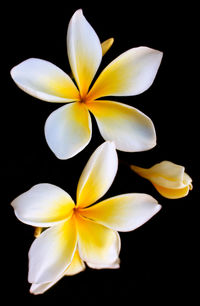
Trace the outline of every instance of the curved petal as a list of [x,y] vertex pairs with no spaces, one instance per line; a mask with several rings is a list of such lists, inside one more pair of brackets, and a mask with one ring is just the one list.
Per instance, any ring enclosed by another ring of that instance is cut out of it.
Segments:
[[146,222],[158,212],[161,208],[161,207],[154,198],[146,194],[133,193],[131,194],[125,194],[113,197],[96,204],[90,207],[80,210],[81,215],[92,220],[112,229],[118,231],[130,231],[135,229],[142,225]]
[[78,247],[80,256],[84,261],[89,263],[95,267],[99,268],[105,266],[112,265],[118,258],[120,250],[120,239],[118,233],[110,229],[109,229],[102,225],[96,223],[88,219],[86,219],[78,215],[77,218],[78,240]]
[[183,183],[185,186],[189,186],[189,189],[192,190],[193,189],[192,180],[190,176],[186,173],[184,173],[183,178]]
[[51,184],[39,184],[32,187],[31,189],[17,197],[11,204],[15,211],[17,218],[24,223],[35,226],[40,227],[48,227],[53,225],[63,220],[65,220],[71,216],[74,207],[74,203],[72,199],[67,192],[56,186]]
[[108,51],[111,47],[114,41],[114,40],[115,39],[112,38],[108,39],[102,43],[101,42],[102,52],[102,56],[104,56]]
[[46,291],[56,284],[63,276],[68,275],[66,276],[73,275],[85,270],[85,265],[84,263],[81,259],[79,255],[77,249],[76,251],[73,258],[71,263],[64,273],[63,273],[57,277],[54,281],[45,283],[37,284],[32,284],[30,289],[30,293],[35,294],[35,295],[44,293]]
[[173,163],[169,161],[163,161],[161,162],[156,164],[148,169],[142,168],[137,166],[131,165],[131,169],[141,176],[145,178],[150,180],[151,182],[164,187],[169,188],[182,188],[186,186],[187,185],[187,181],[188,180],[184,181],[185,174],[184,176],[185,167],[181,166]]
[[84,17],[81,10],[77,10],[72,17],[68,27],[67,38],[67,48],[69,60],[73,74],[80,90],[81,95],[83,98],[86,94],[93,78],[98,68],[102,58],[102,51],[101,44],[97,35],[94,30]]
[[35,295],[42,294],[45,292],[57,283],[63,276],[63,273],[59,278],[54,281],[45,283],[35,284],[31,284],[30,290],[30,294],[31,293]]
[[61,278],[54,280],[56,281],[44,283],[38,284],[31,284],[30,290],[30,294],[31,293],[35,295],[42,294],[45,292],[57,283],[62,277],[59,277]]
[[92,102],[86,104],[88,108],[94,115],[98,125],[102,137],[106,140],[114,141],[117,149],[123,151],[130,152],[143,151],[148,150],[152,148],[156,145],[156,135],[155,131],[154,126],[150,118],[135,108],[121,103],[110,101],[105,101],[99,100]]
[[149,88],[153,82],[160,64],[162,57],[162,52],[152,49],[145,47],[139,47],[137,48],[133,48],[125,52],[118,57],[107,66],[102,72],[96,81],[88,95],[88,100],[92,100],[100,97],[107,96],[127,96],[140,94]]
[[61,273],[63,273],[70,264],[74,255],[76,249],[77,239],[77,235],[74,216],[67,221],[63,222],[44,231],[39,237],[35,239],[30,249],[29,254],[29,269],[28,282],[38,284],[54,281]]
[[190,186],[186,186],[181,188],[169,188],[158,185],[154,183],[153,184],[154,186],[159,193],[163,196],[170,199],[176,199],[184,197],[188,195],[190,188]]
[[50,102],[65,102],[76,101],[80,99],[78,90],[73,82],[69,76],[59,68],[55,65],[47,61],[35,58],[31,58],[26,60],[14,67],[11,71],[11,75],[17,86],[27,93],[39,99]]
[[113,181],[117,171],[118,163],[117,153],[116,152],[114,143],[110,142],[105,142],[96,149],[90,158],[85,167],[82,173],[78,183],[77,190],[77,207],[85,207],[93,203],[105,194],[111,185]]
[[90,114],[84,104],[85,103],[76,102],[74,103],[68,104],[61,107],[52,113],[48,118],[45,125],[45,134],[46,140],[50,148],[59,159],[67,159],[73,157],[85,148],[89,142],[91,138],[91,131],[92,131]]
[[78,248],[75,253],[72,261],[68,268],[66,270],[64,274],[64,275],[69,276],[71,276],[81,272],[85,270],[85,268],[86,268],[84,263],[80,257],[78,250]]
[[88,267],[92,268],[93,269],[116,269],[120,268],[120,260],[118,257],[112,264],[108,265],[96,264],[92,264],[88,262],[87,263]]

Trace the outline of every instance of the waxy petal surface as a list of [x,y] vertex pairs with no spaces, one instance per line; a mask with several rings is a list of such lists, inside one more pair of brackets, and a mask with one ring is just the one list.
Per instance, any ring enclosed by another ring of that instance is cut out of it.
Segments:
[[30,290],[31,293],[37,295],[37,294],[41,294],[48,290],[49,289],[58,282],[61,278],[65,276],[74,275],[81,272],[85,270],[85,265],[83,261],[81,259],[79,255],[77,250],[76,250],[71,263],[64,273],[63,273],[57,277],[54,281],[45,283],[37,284],[32,284]]
[[152,49],[145,47],[139,47],[137,48],[133,48],[125,52],[118,57],[107,66],[102,72],[98,78],[90,91],[88,95],[88,100],[92,100],[96,99],[100,97],[109,96],[127,96],[140,94],[149,88],[153,82],[160,64],[162,57],[162,52]]
[[48,118],[45,125],[45,134],[46,140],[50,148],[59,159],[66,159],[70,158],[74,156],[85,148],[89,142],[91,138],[91,133],[92,131],[90,114],[84,104],[79,102],[75,102],[63,106],[58,109],[52,113]]
[[35,58],[31,58],[26,60],[14,67],[11,71],[11,75],[17,86],[27,93],[39,99],[50,102],[59,102],[61,103],[79,100],[79,94],[78,90],[73,82],[69,76],[59,68],[55,65],[45,60]]
[[[120,268],[120,259],[118,258],[111,264],[106,265],[104,264],[94,264],[87,262],[88,267],[92,268],[93,269],[116,269]],[[119,236],[119,245],[121,245],[120,238]]]
[[11,204],[13,207],[16,215],[19,220],[24,223],[35,226],[40,227],[48,227],[53,225],[63,220],[65,220],[71,216],[73,209],[75,205],[72,199],[69,194],[60,188],[54,185],[45,183],[43,184],[39,184],[34,186],[26,192],[17,197]]
[[86,270],[84,269],[86,268],[84,263],[80,257],[78,250],[78,248],[75,253],[72,261],[68,268],[66,270],[64,274],[64,275],[69,276],[74,275],[81,272],[82,271]]
[[121,103],[110,101],[102,101],[98,100],[87,104],[88,109],[93,113],[97,122],[102,137],[106,140],[114,141],[117,149],[123,151],[128,152],[132,152],[143,151],[148,150],[152,148],[156,145],[156,136],[155,129],[153,123],[149,117],[135,108]]
[[80,177],[77,188],[77,207],[85,207],[93,203],[105,194],[111,185],[113,181],[117,171],[118,165],[118,159],[114,143],[110,142],[105,142],[97,148],[92,155],[86,165]]
[[77,10],[72,17],[68,27],[67,38],[67,48],[69,60],[74,77],[78,86],[80,90],[81,95],[83,98],[86,94],[93,78],[100,64],[102,57],[102,51],[101,44],[97,35],[94,30],[83,15],[82,10]]
[[100,268],[100,266],[107,266],[113,264],[118,258],[120,250],[120,239],[118,233],[112,230],[107,228],[104,226],[90,220],[84,218],[79,215],[77,218],[78,240],[78,248],[80,256],[86,263],[91,263],[95,267]]
[[131,194],[125,194],[113,197],[98,203],[88,208],[82,209],[80,212],[83,216],[110,228],[117,231],[130,231],[135,229],[147,222],[151,218],[161,209],[161,207],[154,198],[146,194],[133,193]]
[[181,188],[168,188],[158,185],[154,183],[153,184],[154,186],[161,195],[167,198],[172,199],[176,199],[184,197],[188,195],[190,188],[191,190],[190,186],[186,186]]
[[77,239],[77,233],[75,224],[74,217],[73,217],[68,220],[50,228],[44,231],[39,237],[35,239],[30,249],[29,254],[29,272],[28,279],[30,283],[34,283],[36,284],[50,282],[55,280],[59,275],[65,271],[72,261],[76,249]]
[[150,118],[135,108],[121,103],[110,101],[105,101],[99,100],[87,104],[88,109],[93,113],[97,122],[102,137],[106,140],[114,141],[117,149],[123,151],[129,152],[144,151],[150,149],[156,145],[156,135],[155,131],[154,126]]

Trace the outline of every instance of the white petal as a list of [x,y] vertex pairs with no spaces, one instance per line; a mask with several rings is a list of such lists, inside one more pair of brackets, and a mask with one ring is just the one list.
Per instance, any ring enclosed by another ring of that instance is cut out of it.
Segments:
[[[31,293],[34,294],[41,294],[48,290],[49,289],[59,281],[62,277],[67,276],[74,275],[81,272],[85,270],[85,265],[83,261],[81,259],[79,255],[77,249],[76,252],[75,251],[74,256],[71,263],[64,272],[59,275],[54,281],[45,283],[37,284],[32,284],[30,290]],[[117,269],[117,264],[118,264],[117,262],[113,264]]]
[[113,141],[115,144],[117,149],[123,151],[128,152],[132,152],[143,151],[148,150],[152,148],[156,145],[156,136],[155,129],[153,123],[150,118],[140,111],[128,105],[123,104],[118,102],[98,100],[93,102],[87,103],[87,107],[94,115],[98,125],[100,132],[102,136],[105,140]]
[[48,118],[45,125],[45,134],[46,140],[50,148],[59,159],[67,159],[73,157],[85,148],[89,142],[91,138],[91,132],[92,128],[90,115],[87,109],[83,103],[76,102],[62,106],[51,114]]
[[133,193],[131,194],[125,194],[113,197],[96,204],[90,207],[81,210],[80,213],[85,217],[90,219],[112,229],[118,231],[130,231],[135,229],[147,222],[151,218],[161,209],[161,207],[154,198],[146,194]]
[[35,239],[30,249],[29,254],[29,272],[28,279],[30,283],[34,283],[38,284],[43,283],[54,281],[61,273],[65,271],[70,264],[73,258],[76,249],[77,239],[77,234],[74,219],[73,217],[67,221],[63,222],[44,231],[39,237]]
[[42,294],[56,284],[64,275],[62,274],[59,278],[54,280],[55,281],[44,283],[36,284],[32,284],[30,288],[30,293],[34,294],[35,295]]
[[14,67],[11,71],[11,75],[16,84],[23,90],[27,93],[35,97],[45,101],[52,102],[66,102],[75,101],[79,100],[79,93],[76,87],[68,75],[55,65],[47,61],[35,58],[31,58],[26,60]]
[[114,143],[110,142],[105,142],[97,148],[90,158],[85,167],[82,173],[78,183],[77,190],[77,206],[81,207],[85,207],[93,203],[105,194],[110,187],[115,177],[117,171],[118,165],[118,159]]
[[87,263],[88,267],[92,268],[93,269],[116,269],[120,268],[120,259],[118,258],[117,257],[116,261],[109,265],[104,265],[98,264],[100,265],[96,264],[92,264],[88,262]]
[[48,184],[39,184],[32,187],[31,189],[17,197],[11,204],[15,211],[17,218],[24,223],[35,226],[40,227],[48,227],[68,218],[71,216],[74,206],[74,202],[67,192],[58,187],[54,185]]
[[93,78],[98,68],[102,58],[102,51],[101,44],[97,35],[94,30],[84,17],[81,10],[77,10],[72,17],[68,27],[67,40],[67,47],[69,60],[73,74],[80,90],[82,98],[87,93],[88,89]]
[[153,82],[160,64],[162,57],[162,52],[152,49],[145,47],[139,47],[137,48],[133,48],[125,52],[118,57],[107,66],[102,72],[96,81],[88,95],[88,100],[93,100],[100,97],[107,96],[127,96],[140,94],[149,88]]

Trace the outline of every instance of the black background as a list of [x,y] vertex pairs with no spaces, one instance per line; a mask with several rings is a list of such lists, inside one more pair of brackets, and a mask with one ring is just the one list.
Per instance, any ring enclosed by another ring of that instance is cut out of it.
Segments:
[[[156,302],[192,300],[197,292],[195,287],[198,264],[196,260],[197,248],[197,224],[194,218],[197,214],[199,179],[197,154],[199,139],[197,116],[198,94],[198,78],[196,74],[199,54],[197,30],[196,7],[191,3],[174,6],[168,2],[148,5],[145,2],[109,6],[100,2],[86,8],[82,4],[71,6],[58,1],[53,4],[40,2],[4,6],[1,12],[2,17],[6,16],[2,26],[2,64],[1,75],[2,79],[1,98],[1,180],[3,198],[1,202],[2,215],[1,242],[3,292],[8,302],[14,297],[15,301],[25,301],[30,305],[54,304],[77,305],[83,301],[87,306],[100,302],[106,304],[121,301],[125,304],[141,305],[143,301]],[[93,270],[88,268],[85,272],[63,279],[43,295],[34,296],[29,293],[29,285],[27,281],[28,263],[27,254],[33,239],[33,228],[17,221],[10,203],[14,198],[36,184],[45,182],[54,184],[64,189],[75,199],[75,193],[78,180],[83,168],[92,153],[103,141],[93,119],[93,137],[88,146],[74,158],[64,161],[58,160],[47,146],[44,136],[44,124],[49,114],[60,105],[37,100],[18,89],[10,77],[9,71],[13,66],[30,57],[45,59],[55,64],[66,72],[70,72],[66,49],[66,35],[68,23],[75,10],[83,8],[84,15],[94,28],[101,41],[111,37],[115,38],[115,43],[103,59],[100,70],[121,53],[133,47],[146,46],[163,51],[164,55],[159,71],[151,88],[142,94],[134,97],[117,97],[113,100],[129,104],[141,110],[153,120],[157,134],[157,146],[149,151],[137,153],[118,152],[119,168],[115,181],[104,198],[128,192],[143,192],[151,194],[162,204],[162,210],[146,224],[133,232],[121,233],[122,247],[120,255],[121,265],[120,270]],[[148,167],[163,160],[169,160],[186,167],[186,171],[193,179],[194,188],[187,197],[176,200],[168,200],[159,195],[150,183],[131,172],[124,162]]]

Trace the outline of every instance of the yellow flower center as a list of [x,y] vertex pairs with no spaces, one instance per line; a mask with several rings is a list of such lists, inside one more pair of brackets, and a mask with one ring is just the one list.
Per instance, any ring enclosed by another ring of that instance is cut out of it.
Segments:
[[74,207],[73,210],[73,215],[76,216],[80,213],[80,211],[79,207]]
[[82,103],[86,103],[87,100],[86,97],[81,97],[80,95],[80,102]]
[[90,98],[89,94],[90,90],[89,92],[85,94],[81,94],[79,91],[79,102],[82,103],[86,104],[94,100]]

